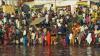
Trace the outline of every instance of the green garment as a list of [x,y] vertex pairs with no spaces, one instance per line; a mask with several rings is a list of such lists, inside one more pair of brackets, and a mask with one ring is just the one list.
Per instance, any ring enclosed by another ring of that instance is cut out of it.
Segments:
[[96,43],[99,43],[99,38],[97,36],[96,41]]
[[1,28],[0,31],[0,39],[3,35],[3,32]]
[[77,18],[79,22],[85,18],[81,15],[77,15]]

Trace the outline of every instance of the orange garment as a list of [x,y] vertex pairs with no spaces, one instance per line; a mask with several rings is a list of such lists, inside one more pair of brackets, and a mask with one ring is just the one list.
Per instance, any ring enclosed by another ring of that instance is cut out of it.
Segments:
[[48,46],[52,45],[51,44],[51,36],[49,35],[51,35],[49,31],[48,30],[46,38]]
[[70,44],[74,45],[75,37],[80,31],[80,25],[79,24],[75,24],[72,28],[72,33],[73,31],[72,37],[70,41]]

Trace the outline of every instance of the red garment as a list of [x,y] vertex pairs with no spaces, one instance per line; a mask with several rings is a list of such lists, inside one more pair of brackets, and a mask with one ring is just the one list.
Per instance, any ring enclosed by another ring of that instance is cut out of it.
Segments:
[[10,28],[5,29],[8,31],[6,31],[9,39],[10,36]]
[[92,44],[94,44],[96,40],[95,35],[94,33],[91,34],[92,38]]
[[2,25],[0,25],[0,28],[2,28]]
[[46,38],[48,46],[52,45],[51,44],[51,38],[50,34],[51,36],[50,32],[47,32],[47,34]]
[[81,40],[83,44],[84,44],[86,40],[86,36],[83,32],[82,39]]
[[4,34],[4,45],[7,45],[9,43],[9,39],[6,31]]
[[86,16],[86,21],[85,21],[88,25],[90,22],[90,16]]
[[5,17],[2,15],[0,15],[0,19],[3,19]]

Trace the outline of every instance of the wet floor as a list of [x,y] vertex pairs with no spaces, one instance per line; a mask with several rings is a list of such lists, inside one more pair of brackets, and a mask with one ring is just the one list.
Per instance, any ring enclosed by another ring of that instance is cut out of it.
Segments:
[[46,47],[40,46],[35,46],[37,47],[30,46],[32,47],[27,47],[27,48],[22,46],[19,48],[18,46],[14,46],[10,45],[11,46],[5,46],[7,47],[0,46],[0,56],[100,56],[100,48],[96,47],[98,48],[90,47],[84,47],[86,48],[78,47],[70,47],[66,48],[58,46],[53,46],[49,47],[45,46]]

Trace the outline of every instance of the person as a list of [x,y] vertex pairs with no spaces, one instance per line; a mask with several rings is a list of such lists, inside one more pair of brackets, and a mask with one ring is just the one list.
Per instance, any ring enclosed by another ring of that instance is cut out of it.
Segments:
[[81,41],[81,45],[84,47],[86,47],[86,35],[85,30],[82,35]]
[[49,14],[46,14],[45,16],[46,20],[46,24],[48,24],[49,20]]
[[4,42],[4,46],[8,44],[8,40],[9,40],[7,33],[8,32],[4,32],[4,37],[3,42],[4,40],[3,44]]
[[94,45],[96,40],[96,38],[94,32],[94,30],[91,34],[92,40],[91,44]]
[[69,35],[71,34],[66,34],[66,39],[65,37],[66,43],[67,47],[70,43]]
[[24,47],[27,47],[27,34],[26,29],[24,29],[23,34],[23,43]]
[[28,41],[27,45],[30,46],[31,34],[31,32],[29,30],[27,36]]
[[51,35],[49,31],[47,31],[46,39],[47,41],[47,45],[50,46],[51,44]]
[[20,30],[18,29],[16,29],[16,41],[18,38],[18,45],[20,45]]
[[45,34],[46,33],[42,32],[42,45],[45,46]]
[[88,34],[86,40],[89,46],[91,44],[92,40],[91,36],[91,32],[88,32]]
[[71,32],[69,36],[70,42],[70,44],[73,44],[73,37],[72,39],[73,34]]
[[20,22],[19,19],[16,19],[15,23],[16,21],[16,28],[18,28],[19,30],[20,26]]
[[32,31],[31,36],[32,44],[33,46],[35,41],[34,40],[36,39],[36,35],[34,31]]
[[3,31],[0,25],[0,39],[2,45],[3,43]]

